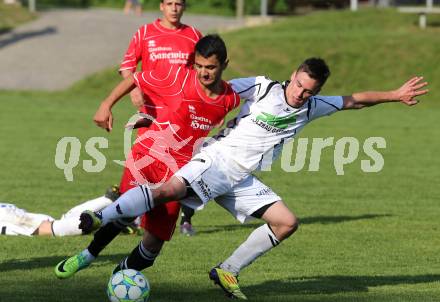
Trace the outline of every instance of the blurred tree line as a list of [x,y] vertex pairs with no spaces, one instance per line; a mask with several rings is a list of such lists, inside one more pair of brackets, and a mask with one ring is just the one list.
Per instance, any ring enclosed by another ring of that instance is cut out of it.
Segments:
[[[315,8],[341,8],[349,5],[349,0],[268,0],[268,14],[286,15],[295,13],[296,8],[305,6]],[[236,5],[236,0],[187,0],[188,11],[199,13],[216,13],[228,15],[235,15]],[[98,7],[113,7],[122,8],[124,4],[125,0],[36,0],[38,8],[59,7],[69,7],[84,8],[97,6]],[[245,15],[255,15],[260,13],[261,0],[244,0],[245,4]],[[144,9],[158,9],[159,4],[159,0],[142,0]],[[24,3],[28,0],[22,0]]]
[[[274,15],[287,15],[294,14],[298,8],[325,9],[328,8],[343,8],[350,5],[350,0],[267,0],[268,4],[268,13]],[[199,13],[225,15],[235,15],[237,0],[187,0],[188,11],[191,13]],[[98,7],[105,7],[122,8],[126,0],[36,0],[38,8],[69,7],[77,8]],[[427,0],[357,0],[360,2],[366,2],[374,6],[377,5],[385,6],[394,5],[416,5],[414,4],[424,5]],[[261,0],[244,0],[244,13],[247,15],[259,15],[261,6]],[[149,10],[158,10],[160,0],[141,0],[144,9]],[[26,6],[28,0],[19,0]],[[440,0],[433,0],[434,4],[440,4]]]
[[[296,8],[301,7],[326,8],[342,8],[349,5],[350,0],[267,0],[268,6],[268,13],[274,15],[287,15],[295,13]],[[255,15],[260,13],[261,5],[261,0],[244,0],[244,10],[245,14],[250,15]],[[212,7],[217,7],[226,6],[233,12],[235,12],[237,0],[205,0],[203,1],[209,2]],[[195,0],[198,2],[203,0]]]
[[[351,0],[268,0],[268,13],[274,15],[285,15],[294,14],[296,9],[300,7],[323,8],[342,8],[348,6]],[[245,0],[245,14],[260,14],[260,0]],[[237,2],[233,0],[229,2]],[[234,7],[235,10],[235,4]]]

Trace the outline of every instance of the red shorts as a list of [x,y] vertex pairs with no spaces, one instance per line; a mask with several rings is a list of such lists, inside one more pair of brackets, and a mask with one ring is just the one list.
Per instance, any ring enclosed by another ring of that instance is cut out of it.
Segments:
[[[169,241],[173,235],[178,217],[179,217],[180,205],[176,200],[165,204],[159,205],[153,208],[153,210],[145,214],[142,218],[141,226],[151,234],[165,241]],[[125,167],[120,184],[120,193],[122,194],[134,187],[142,183],[142,179],[144,179],[151,183],[156,183],[168,180],[172,175],[172,173],[164,163],[157,160],[142,169],[138,170],[139,174],[133,175],[129,168]],[[142,158],[146,154],[138,153],[134,151],[132,153],[135,160]]]

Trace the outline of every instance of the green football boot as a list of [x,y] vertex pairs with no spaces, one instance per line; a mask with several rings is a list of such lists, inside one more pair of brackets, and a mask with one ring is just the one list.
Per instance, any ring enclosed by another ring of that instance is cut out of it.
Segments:
[[247,298],[241,291],[238,284],[238,280],[236,276],[229,272],[224,270],[219,267],[214,267],[209,273],[209,278],[214,281],[214,283],[220,286],[225,292],[229,298],[233,298],[247,300]]
[[62,279],[66,279],[71,277],[77,272],[89,266],[90,262],[87,261],[86,257],[80,253],[76,255],[64,260],[57,264],[55,268],[55,274],[58,278]]

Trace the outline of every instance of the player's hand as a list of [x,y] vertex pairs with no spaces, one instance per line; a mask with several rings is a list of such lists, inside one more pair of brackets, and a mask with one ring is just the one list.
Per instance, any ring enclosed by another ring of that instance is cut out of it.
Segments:
[[144,105],[144,100],[142,92],[138,87],[135,87],[130,93],[131,101],[134,106],[139,109]]
[[109,132],[112,130],[113,118],[111,110],[109,106],[104,103],[102,103],[95,114],[94,119],[94,121],[98,127],[100,127],[108,131]]
[[396,99],[405,104],[409,106],[417,105],[418,101],[416,97],[426,94],[430,90],[426,89],[421,89],[429,84],[426,82],[422,82],[423,77],[413,77],[404,84],[398,89],[396,91]]

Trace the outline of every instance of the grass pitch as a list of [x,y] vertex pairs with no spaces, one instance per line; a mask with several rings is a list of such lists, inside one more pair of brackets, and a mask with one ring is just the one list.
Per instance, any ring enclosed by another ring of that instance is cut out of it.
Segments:
[[[440,76],[440,29],[431,17],[431,27],[424,31],[417,29],[417,16],[400,15],[389,11],[365,11],[353,14],[348,12],[325,12],[289,19],[271,26],[224,34],[230,51],[231,65],[225,78],[264,74],[280,80],[288,78],[293,67],[309,56],[323,56],[328,62],[333,72],[322,94],[346,94],[358,90],[396,88],[410,76],[422,74],[431,82],[431,91],[417,107],[409,108],[399,104],[385,105],[359,111],[345,112],[314,122],[300,136],[304,138],[355,137],[362,144],[367,137],[378,136],[385,138],[388,147],[381,151],[385,164],[380,173],[364,173],[361,169],[361,160],[369,159],[362,151],[354,162],[346,166],[344,176],[337,176],[333,165],[334,147],[323,150],[319,172],[309,172],[306,167],[298,173],[284,173],[279,162],[273,164],[273,171],[260,173],[260,177],[277,192],[301,219],[302,224],[296,234],[242,272],[240,280],[243,290],[252,301],[388,301],[440,301],[440,239],[439,235],[440,197],[439,117],[440,106],[437,80]],[[115,70],[109,70],[88,78],[66,91],[57,93],[3,91],[0,95],[0,118],[1,139],[0,200],[10,201],[30,211],[41,212],[57,217],[79,202],[102,194],[108,185],[119,181],[122,169],[111,160],[123,159],[122,144],[122,126],[133,111],[127,100],[115,108],[116,123],[113,132],[108,134],[93,125],[92,118],[99,102],[118,80]],[[114,265],[139,242],[140,236],[121,236],[110,245],[95,264],[70,280],[57,280],[53,273],[53,266],[63,258],[85,248],[92,236],[61,238],[4,237],[0,238],[0,301],[106,301],[105,287]],[[226,301],[221,291],[208,281],[207,271],[226,257],[257,226],[257,222],[242,226],[214,203],[193,218],[199,234],[191,239],[178,235],[166,246],[154,267],[145,271],[152,287],[151,301]],[[82,145],[79,165],[73,169],[74,182],[66,182],[62,169],[57,169],[54,162],[56,143],[64,136],[78,137]],[[105,170],[98,173],[86,173],[82,167],[83,160],[91,159],[84,150],[85,141],[94,136],[106,137],[110,148],[101,150],[107,159]]]
[[31,13],[24,7],[20,5],[16,4],[12,5],[10,4],[6,4],[2,1],[0,4],[0,34],[7,32],[14,27],[26,22],[30,21],[36,17],[36,15]]

